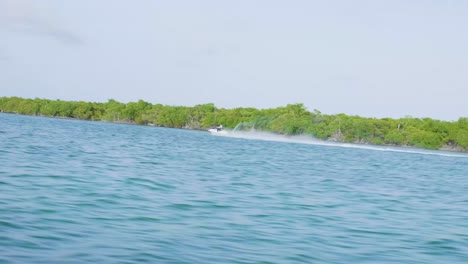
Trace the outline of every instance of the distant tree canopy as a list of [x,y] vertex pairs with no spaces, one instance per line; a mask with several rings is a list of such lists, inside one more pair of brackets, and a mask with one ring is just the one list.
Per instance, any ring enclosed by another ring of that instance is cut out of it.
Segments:
[[252,129],[290,135],[308,134],[323,140],[384,145],[412,146],[430,149],[438,149],[445,146],[462,151],[468,151],[468,117],[463,117],[455,122],[440,121],[427,118],[422,119],[409,117],[397,119],[385,118],[381,119],[350,116],[344,114],[330,115],[322,114],[318,109],[311,112],[306,109],[303,104],[290,104],[284,107],[268,109],[244,108],[238,108],[230,109],[218,108],[212,103],[196,105],[192,107],[152,104],[142,100],[125,104],[112,99],[104,103],[39,99],[27,99],[16,97],[0,97],[0,112],[53,117],[75,118],[77,119],[129,123],[144,125],[152,125],[166,127],[194,129],[206,129],[212,126],[221,124],[227,128]]

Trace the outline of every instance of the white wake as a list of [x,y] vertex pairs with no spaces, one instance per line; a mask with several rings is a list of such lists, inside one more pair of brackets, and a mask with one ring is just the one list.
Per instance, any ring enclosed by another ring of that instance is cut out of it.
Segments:
[[226,130],[227,133],[221,134],[217,134],[217,136],[226,137],[268,141],[303,144],[327,146],[335,147],[364,149],[369,150],[391,152],[409,153],[427,155],[433,155],[449,157],[453,157],[468,158],[468,154],[460,153],[453,153],[445,151],[433,150],[428,150],[416,148],[404,147],[379,146],[375,145],[363,144],[343,143],[328,141],[317,139],[311,136],[299,135],[301,136],[290,136],[252,130],[250,131],[230,131]]

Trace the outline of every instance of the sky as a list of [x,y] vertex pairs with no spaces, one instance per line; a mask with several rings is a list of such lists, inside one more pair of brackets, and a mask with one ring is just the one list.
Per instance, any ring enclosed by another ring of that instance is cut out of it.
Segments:
[[221,108],[250,107],[267,108],[302,102],[310,111],[317,109],[326,114],[342,113],[370,117],[429,117],[444,120],[453,120],[468,116],[468,1],[458,0],[367,0],[344,1],[206,0],[137,1],[125,0],[86,0],[74,1],[52,0],[0,0],[0,96],[104,102],[111,98],[123,102],[142,100],[153,103],[192,106],[197,104],[212,103]]

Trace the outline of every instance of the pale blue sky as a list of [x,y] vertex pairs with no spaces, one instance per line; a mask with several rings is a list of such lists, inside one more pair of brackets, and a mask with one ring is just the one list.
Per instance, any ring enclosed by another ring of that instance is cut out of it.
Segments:
[[220,107],[273,107],[302,102],[311,110],[316,109],[328,114],[341,113],[381,117],[402,117],[406,115],[451,120],[468,115],[468,1],[413,0],[373,1],[258,1],[252,0],[220,1],[78,0],[74,1],[52,0],[0,0],[0,96],[36,97],[69,100],[106,101],[110,98],[125,102],[141,99],[154,103],[188,106],[211,102]]

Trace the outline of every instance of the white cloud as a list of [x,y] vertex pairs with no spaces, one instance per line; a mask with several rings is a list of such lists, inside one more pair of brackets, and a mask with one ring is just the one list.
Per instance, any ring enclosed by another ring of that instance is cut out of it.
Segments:
[[54,13],[50,8],[50,4],[48,5],[41,1],[23,0],[0,0],[0,26],[4,28],[4,29],[31,35],[36,36],[53,38],[65,44],[82,44],[83,42],[81,38],[74,32],[64,26],[64,21],[59,18],[58,14]]

